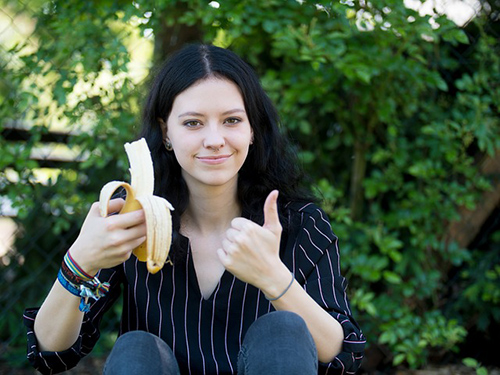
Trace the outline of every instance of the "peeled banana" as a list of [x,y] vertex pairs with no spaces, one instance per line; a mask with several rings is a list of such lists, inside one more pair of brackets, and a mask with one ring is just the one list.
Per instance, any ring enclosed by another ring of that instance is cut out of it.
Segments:
[[159,271],[166,262],[172,241],[172,223],[170,211],[174,209],[166,199],[153,195],[154,185],[154,174],[152,158],[147,143],[143,137],[139,140],[124,145],[130,164],[131,184],[120,181],[111,181],[104,186],[100,193],[99,205],[100,215],[105,218],[108,214],[108,202],[118,188],[123,187],[126,191],[125,203],[119,214],[134,211],[142,208],[144,211],[147,230],[146,241],[132,251],[139,261],[146,262],[148,271],[153,274]]

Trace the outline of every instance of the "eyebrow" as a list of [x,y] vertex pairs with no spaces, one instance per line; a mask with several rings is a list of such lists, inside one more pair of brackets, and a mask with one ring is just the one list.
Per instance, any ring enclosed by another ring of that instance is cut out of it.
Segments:
[[[201,113],[189,111],[190,112],[186,112],[179,115],[178,118],[189,116],[203,117],[205,116]],[[223,112],[222,115],[229,115],[235,113],[245,113],[247,112],[243,109],[237,108]]]

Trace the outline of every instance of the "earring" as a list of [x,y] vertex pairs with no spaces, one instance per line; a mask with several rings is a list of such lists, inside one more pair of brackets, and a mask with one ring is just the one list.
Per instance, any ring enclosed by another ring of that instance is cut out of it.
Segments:
[[164,146],[165,144],[165,149],[168,151],[172,151],[173,149],[171,141],[167,138],[165,140]]

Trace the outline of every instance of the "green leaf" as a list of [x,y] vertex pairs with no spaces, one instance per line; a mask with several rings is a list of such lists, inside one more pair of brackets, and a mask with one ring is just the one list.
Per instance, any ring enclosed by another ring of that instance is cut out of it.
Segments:
[[465,366],[469,367],[474,368],[478,367],[479,364],[477,360],[473,358],[467,357],[469,358],[464,358],[462,361]]
[[465,31],[458,28],[453,28],[443,34],[443,39],[448,42],[452,43],[453,45],[457,45],[458,43],[465,44],[469,44],[469,39],[466,34]]
[[400,353],[395,356],[393,360],[393,365],[396,366],[400,365],[401,363],[405,361],[406,357],[406,355],[402,353]]
[[401,277],[397,274],[391,271],[389,271],[385,270],[384,272],[383,270],[383,276],[386,281],[392,284],[400,284],[402,281]]

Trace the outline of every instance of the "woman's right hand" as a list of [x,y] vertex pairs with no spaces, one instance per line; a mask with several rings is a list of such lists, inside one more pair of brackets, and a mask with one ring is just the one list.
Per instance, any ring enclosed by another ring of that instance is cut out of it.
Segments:
[[[145,241],[146,237],[146,227],[145,218],[143,210],[139,210],[118,215],[111,215],[104,218],[100,216],[98,203],[94,203],[91,207],[82,227],[79,235],[69,251],[76,262],[84,271],[91,275],[95,275],[100,269],[113,267],[120,264],[129,259],[133,250]],[[109,211],[111,214],[119,212],[122,208],[124,204],[124,200],[120,198],[109,201]]]

